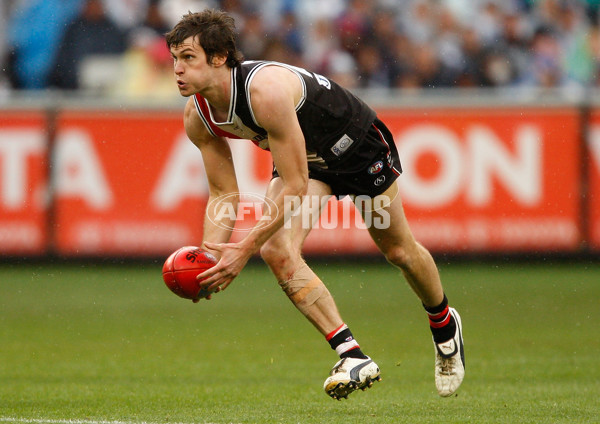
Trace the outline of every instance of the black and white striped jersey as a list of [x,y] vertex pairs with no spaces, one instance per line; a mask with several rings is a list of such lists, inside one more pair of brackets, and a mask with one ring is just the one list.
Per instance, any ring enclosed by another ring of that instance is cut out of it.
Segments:
[[338,162],[362,141],[376,117],[376,113],[365,103],[350,92],[329,79],[301,68],[277,62],[259,61],[247,61],[232,69],[230,105],[227,120],[223,122],[217,122],[214,118],[207,100],[197,93],[194,97],[196,108],[207,129],[212,135],[250,140],[263,149],[268,149],[268,134],[256,121],[251,103],[250,86],[256,73],[267,66],[281,66],[295,73],[303,85],[303,94],[296,106],[297,117],[305,139],[307,155],[307,160],[314,165],[320,165],[325,168],[333,162]]

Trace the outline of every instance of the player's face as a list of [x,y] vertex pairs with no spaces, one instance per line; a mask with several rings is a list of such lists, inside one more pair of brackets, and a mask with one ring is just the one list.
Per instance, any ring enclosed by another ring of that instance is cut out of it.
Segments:
[[179,45],[170,47],[174,62],[174,69],[177,85],[181,95],[186,97],[199,92],[209,86],[211,79],[212,66],[209,65],[206,60],[206,55],[202,47],[194,41],[193,37],[189,37]]

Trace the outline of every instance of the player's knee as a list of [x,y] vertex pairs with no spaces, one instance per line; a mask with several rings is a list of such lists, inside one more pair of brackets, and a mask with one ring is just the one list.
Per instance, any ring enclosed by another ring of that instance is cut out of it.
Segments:
[[275,269],[280,269],[285,267],[290,260],[290,255],[289,248],[285,246],[280,243],[273,242],[269,239],[260,249],[260,254],[262,258],[267,264],[270,268]]
[[402,269],[408,269],[413,260],[411,255],[407,249],[402,246],[393,246],[384,252],[387,261],[396,266]]

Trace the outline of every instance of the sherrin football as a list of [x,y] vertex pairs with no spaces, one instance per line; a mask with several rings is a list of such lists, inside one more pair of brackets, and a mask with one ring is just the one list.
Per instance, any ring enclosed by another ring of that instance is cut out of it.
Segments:
[[197,275],[214,266],[217,262],[216,258],[210,253],[196,246],[185,246],[175,251],[168,257],[163,266],[163,279],[168,288],[174,293],[182,298],[194,300],[204,298],[214,292],[205,289],[201,289]]

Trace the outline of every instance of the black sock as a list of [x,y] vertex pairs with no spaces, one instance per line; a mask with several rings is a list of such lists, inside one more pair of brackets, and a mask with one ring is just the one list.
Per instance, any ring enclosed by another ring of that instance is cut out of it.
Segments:
[[326,336],[326,338],[332,349],[336,350],[341,359],[349,357],[362,359],[366,359],[367,357],[361,350],[357,342],[353,336],[347,325],[344,324]]
[[456,323],[453,316],[450,314],[447,297],[444,294],[444,299],[440,305],[433,307],[428,307],[424,305],[424,307],[429,317],[430,328],[435,342],[438,343],[442,343],[449,340],[454,337],[456,330]]

